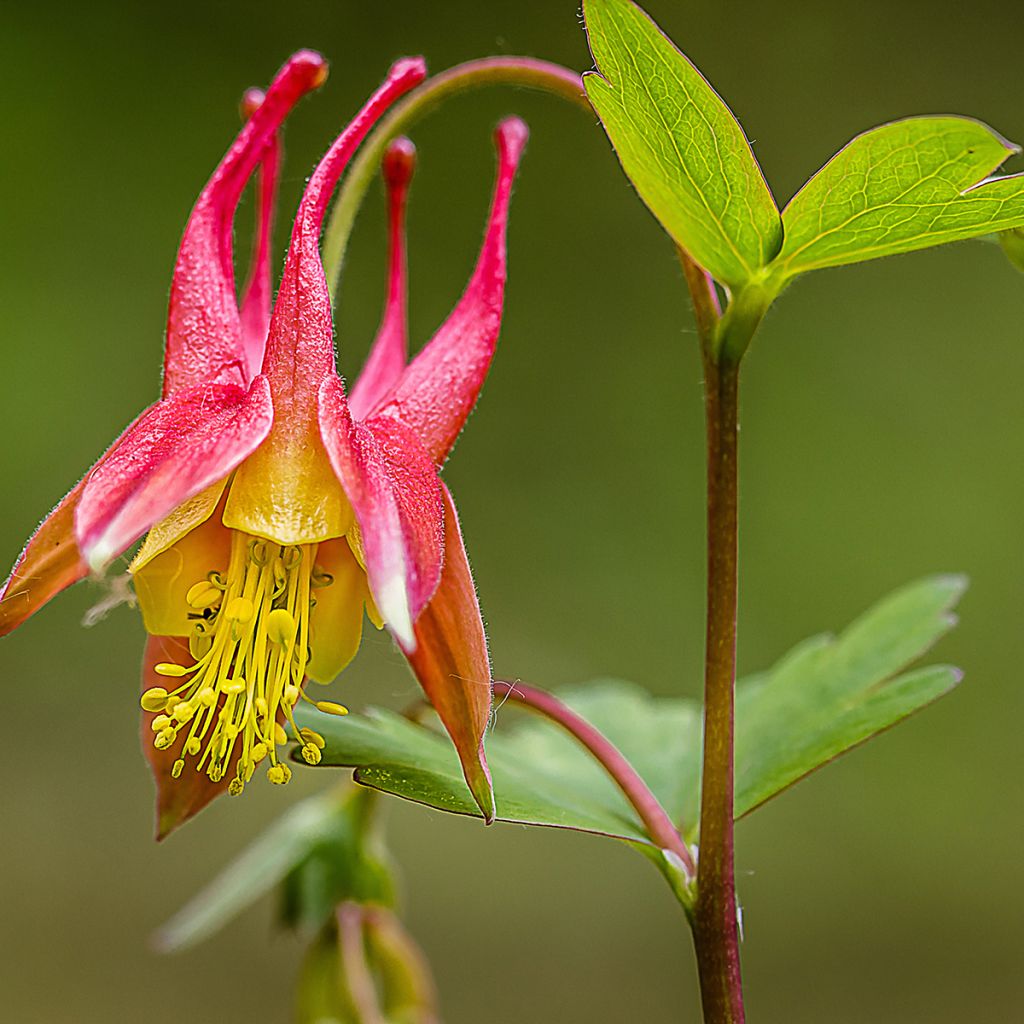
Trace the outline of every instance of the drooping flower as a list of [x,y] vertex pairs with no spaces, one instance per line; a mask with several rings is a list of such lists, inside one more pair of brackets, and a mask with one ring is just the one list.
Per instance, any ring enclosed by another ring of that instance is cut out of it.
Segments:
[[[247,94],[245,126],[199,197],[185,231],[172,278],[162,398],[133,423],[35,532],[0,593],[0,636],[16,627],[64,587],[105,566],[146,535],[130,569],[149,638],[144,665],[143,730],[158,783],[158,831],[162,836],[225,789],[238,794],[263,762],[272,783],[291,777],[278,751],[308,679],[328,683],[349,663],[359,645],[364,613],[393,634],[455,744],[470,788],[487,818],[493,817],[493,796],[482,743],[490,708],[490,666],[477,599],[451,497],[437,475],[478,396],[497,343],[504,291],[506,222],[513,178],[526,140],[525,124],[510,118],[497,128],[498,172],[487,231],[472,278],[454,311],[414,359],[408,363],[403,225],[405,198],[415,156],[407,139],[391,144],[384,166],[390,197],[390,269],[384,319],[364,368],[349,397],[336,371],[330,299],[319,252],[320,231],[333,189],[356,148],[388,106],[426,76],[422,59],[402,59],[319,163],[306,188],[296,216],[276,301],[270,314],[270,237],[279,158],[278,130],[296,101],[324,80],[327,66],[318,54],[303,51],[290,58],[266,92]],[[252,271],[239,305],[233,276],[232,227],[241,192],[258,169],[258,222]],[[320,736],[296,728],[306,761],[319,761]],[[341,705],[319,701],[320,710],[344,714]]]

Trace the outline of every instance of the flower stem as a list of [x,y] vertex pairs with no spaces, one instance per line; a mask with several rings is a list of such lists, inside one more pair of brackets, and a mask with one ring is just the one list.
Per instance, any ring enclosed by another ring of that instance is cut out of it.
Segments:
[[342,183],[325,232],[323,244],[323,263],[331,293],[335,295],[350,234],[362,200],[374,178],[388,143],[447,97],[481,86],[497,84],[516,85],[550,92],[575,103],[590,112],[580,75],[554,63],[525,57],[491,57],[465,62],[430,78],[393,107],[362,146]]
[[[697,886],[694,932],[705,1024],[743,1024],[744,1016],[734,871],[734,723],[738,578],[738,410],[739,358],[731,355],[713,280],[681,250],[679,254],[693,302],[704,367],[707,444],[707,606],[703,758]],[[757,322],[750,322],[751,335]]]
[[495,680],[493,686],[495,695],[511,700],[546,717],[560,726],[580,742],[608,773],[634,808],[652,840],[662,848],[675,854],[683,865],[688,876],[692,879],[696,873],[692,855],[666,811],[641,777],[614,745],[595,728],[552,695],[518,682]]

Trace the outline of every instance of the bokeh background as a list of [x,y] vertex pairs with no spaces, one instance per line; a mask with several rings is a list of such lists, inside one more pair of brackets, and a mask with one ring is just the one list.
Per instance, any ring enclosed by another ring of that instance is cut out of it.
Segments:
[[[743,414],[741,669],[760,670],[809,633],[836,628],[904,580],[937,570],[967,571],[973,580],[958,629],[937,655],[966,668],[966,683],[953,696],[797,787],[737,829],[749,1017],[761,1024],[1018,1020],[1023,993],[1020,658],[1024,497],[1024,278],[981,242],[811,276],[791,288],[764,326],[746,364]],[[445,473],[460,505],[498,672],[554,688],[604,674],[635,679],[658,693],[699,694],[702,638],[703,532],[700,370],[684,286],[669,243],[631,191],[594,119],[543,95],[493,89],[450,102],[415,131],[421,159],[410,212],[413,338],[425,340],[458,296],[475,256],[491,182],[490,126],[505,113],[520,112],[534,129],[513,209],[508,308],[501,346],[483,400]],[[314,161],[396,55],[423,52],[435,70],[484,53],[532,53],[584,70],[590,63],[574,0],[235,3],[4,5],[0,68],[4,137],[0,160],[0,430],[0,561],[9,566],[38,519],[156,392],[169,276],[179,236],[195,196],[235,131],[243,87],[266,82],[291,49],[313,45],[334,61],[330,82],[289,121],[284,209],[292,210]],[[151,841],[151,784],[136,742],[136,672],[143,636],[139,616],[124,607],[88,631],[79,622],[101,592],[83,583],[0,644],[3,726],[0,797],[0,1019],[19,1023],[288,1019],[299,945],[274,931],[267,900],[198,951],[168,961],[148,949],[147,934],[292,800],[329,780],[305,771],[287,791],[255,785],[243,801],[217,804],[160,847]],[[405,918],[434,961],[447,1022],[697,1021],[699,1012],[686,924],[651,868],[625,848],[592,837],[476,823],[393,802],[391,843],[403,865]],[[1024,140],[1023,9],[996,2],[649,2],[651,12],[712,80],[743,122],[780,204],[851,135],[910,113],[970,113]],[[360,365],[380,311],[383,268],[382,204],[376,189],[359,221],[338,309],[341,364],[350,373]],[[373,635],[335,691],[350,704],[407,702],[416,686],[387,638]]]

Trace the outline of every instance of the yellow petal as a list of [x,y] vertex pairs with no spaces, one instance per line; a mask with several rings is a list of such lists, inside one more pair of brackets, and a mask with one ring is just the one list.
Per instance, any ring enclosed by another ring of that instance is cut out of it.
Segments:
[[133,569],[133,585],[138,598],[146,630],[150,635],[183,637],[189,635],[195,625],[188,613],[196,611],[188,605],[187,595],[195,583],[206,580],[211,572],[226,574],[230,560],[231,537],[220,521],[219,516],[208,516],[206,520],[179,539],[172,547],[148,559],[140,569]]
[[156,557],[168,549],[184,536],[207,520],[215,510],[221,498],[227,480],[226,477],[179,506],[150,530],[129,568],[129,572],[136,573]]
[[230,487],[224,518],[225,525],[285,545],[312,544],[343,536],[349,529],[353,520],[352,509],[332,469],[318,432],[314,429],[289,434],[277,425],[264,442],[236,471]]
[[333,680],[351,660],[358,649],[361,638],[364,603],[368,595],[365,573],[359,565],[345,539],[339,538],[319,545],[316,557],[317,566],[333,578],[328,585],[315,587],[313,593],[316,603],[310,618],[310,646],[313,654],[306,668],[308,676],[316,682],[327,683]]

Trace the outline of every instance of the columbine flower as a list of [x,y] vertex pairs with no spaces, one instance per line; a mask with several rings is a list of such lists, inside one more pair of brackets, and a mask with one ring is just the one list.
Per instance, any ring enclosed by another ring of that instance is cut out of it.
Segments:
[[[307,679],[329,683],[350,660],[359,646],[364,613],[393,634],[454,741],[472,792],[487,817],[493,816],[493,798],[482,743],[490,707],[490,668],[479,609],[452,499],[437,475],[480,391],[499,332],[505,273],[505,231],[512,182],[527,135],[523,122],[510,118],[497,131],[499,165],[490,219],[476,269],[456,309],[420,353],[407,365],[403,212],[414,153],[406,139],[392,144],[384,165],[390,196],[391,241],[388,295],[381,329],[350,398],[335,370],[330,300],[318,249],[321,228],[332,191],[355,149],[388,106],[426,76],[422,59],[401,60],[315,169],[300,203],[273,312],[270,308],[269,242],[279,157],[277,133],[293,104],[327,77],[321,56],[303,51],[290,59],[265,94],[247,94],[248,121],[202,193],[184,232],[171,287],[162,399],[134,422],[31,537],[0,595],[0,634],[11,631],[64,587],[104,567],[147,533],[130,569],[149,638],[144,666],[143,729],[158,781],[161,836],[224,790],[239,793],[262,762],[271,782],[286,783],[291,773],[277,752]],[[232,223],[241,192],[259,167],[259,220],[252,273],[239,308],[233,273]],[[320,736],[295,728],[308,763],[319,761]],[[341,705],[319,701],[320,710],[344,714]]]

